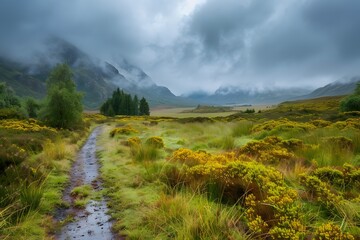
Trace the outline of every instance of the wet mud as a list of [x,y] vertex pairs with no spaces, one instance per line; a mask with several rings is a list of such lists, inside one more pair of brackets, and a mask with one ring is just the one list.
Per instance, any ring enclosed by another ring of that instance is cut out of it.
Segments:
[[69,203],[70,207],[66,208],[58,209],[55,218],[60,222],[70,218],[72,220],[63,226],[60,232],[56,235],[56,239],[63,240],[77,239],[88,240],[96,239],[99,240],[108,240],[123,239],[113,233],[111,229],[112,225],[109,215],[107,215],[108,209],[105,198],[103,197],[90,200],[84,209],[77,208],[73,205],[75,200],[71,194],[72,189],[78,186],[85,185],[91,185],[94,191],[100,191],[102,188],[102,184],[99,178],[99,164],[96,155],[96,140],[101,131],[101,126],[94,129],[78,154],[77,158],[72,167],[70,177],[70,182],[63,195],[63,200]]

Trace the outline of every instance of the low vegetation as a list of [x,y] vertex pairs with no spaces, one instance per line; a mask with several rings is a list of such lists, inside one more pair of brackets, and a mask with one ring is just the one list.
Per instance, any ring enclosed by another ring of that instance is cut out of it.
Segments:
[[[139,114],[145,116],[115,116],[110,118],[99,114],[82,114],[77,102],[81,98],[74,86],[66,66],[60,65],[49,78],[49,93],[45,102],[39,103],[33,100],[20,101],[5,84],[0,85],[0,239],[51,239],[56,231],[53,216],[55,207],[67,205],[61,200],[62,192],[69,178],[69,171],[76,152],[93,124],[103,124],[104,128],[99,140],[101,167],[101,176],[103,180],[115,231],[130,239],[350,239],[360,239],[360,112],[344,107],[350,98],[333,97],[282,103],[278,107],[256,112],[252,109],[223,117],[208,117],[205,113],[189,118],[150,117],[147,103],[141,99],[139,103]],[[84,208],[93,194],[90,185],[82,185],[73,189],[71,193],[76,207]],[[68,102],[61,100],[68,96],[76,102],[58,116],[54,111],[56,105],[64,109]],[[59,72],[65,74],[67,81],[58,81]]]
[[218,106],[214,106],[198,105],[195,109],[189,110],[184,110],[183,113],[213,113],[228,112],[232,112],[234,111],[232,107]]
[[[360,125],[357,113],[339,113],[340,98],[322,98],[322,99],[283,103],[277,108],[251,114],[241,113],[228,117],[212,118],[207,117],[183,119],[159,118],[113,118],[101,137],[99,144],[104,148],[100,155],[102,163],[102,172],[111,209],[111,214],[115,221],[114,230],[131,239],[336,239],[356,239],[360,237],[360,206],[359,202],[360,192],[359,168],[360,164]],[[128,134],[115,134],[111,139],[108,135],[120,126],[130,126],[135,130]]]

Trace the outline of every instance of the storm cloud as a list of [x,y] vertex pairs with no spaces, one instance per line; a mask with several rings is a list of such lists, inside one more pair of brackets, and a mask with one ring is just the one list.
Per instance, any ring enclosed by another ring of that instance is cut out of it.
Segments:
[[34,0],[30,1],[12,0],[1,0],[0,5],[0,54],[29,60],[34,52],[42,51],[43,41],[49,36],[57,36],[73,43],[84,51],[109,61],[119,56],[123,56],[146,71],[156,83],[167,86],[177,95],[201,90],[211,92],[222,86],[234,86],[247,89],[262,89],[278,87],[318,87],[345,76],[359,75],[360,53],[360,2],[356,0],[284,0],[180,0],[176,1],[160,0],[100,0]]

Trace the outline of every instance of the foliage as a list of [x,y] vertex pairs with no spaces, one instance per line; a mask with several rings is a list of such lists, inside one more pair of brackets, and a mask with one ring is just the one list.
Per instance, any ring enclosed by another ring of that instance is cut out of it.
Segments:
[[114,137],[114,136],[119,134],[126,135],[130,135],[132,133],[138,133],[138,131],[131,126],[129,125],[128,125],[124,127],[120,127],[114,128],[114,129],[110,131],[110,137]]
[[12,108],[1,108],[0,111],[0,120],[3,119],[21,119],[25,118],[24,114],[20,111],[18,109]]
[[151,137],[147,139],[145,143],[148,145],[152,146],[159,149],[164,148],[164,142],[162,138],[157,136],[153,136],[155,137]]
[[42,119],[48,124],[53,127],[60,128],[72,129],[80,127],[82,122],[82,95],[76,91],[75,83],[72,79],[72,74],[71,70],[69,66],[65,64],[59,64],[54,68],[49,77],[47,81],[47,94],[45,106],[42,112]]
[[28,153],[22,148],[21,148],[14,144],[10,144],[6,139],[2,138],[1,140],[0,138],[0,175],[8,166],[13,165],[17,165],[24,161],[28,156]]
[[27,112],[29,118],[36,118],[38,114],[38,110],[40,109],[40,105],[36,100],[32,98],[27,98],[25,102],[25,108]]
[[358,85],[357,86],[353,94],[348,96],[341,101],[340,104],[340,110],[344,112],[355,111],[360,111],[360,82],[356,84]]
[[4,83],[0,83],[0,109],[5,108],[12,108],[21,107],[20,101],[19,100],[15,95],[14,91]]
[[232,112],[233,110],[233,108],[232,107],[218,106],[211,106],[203,105],[199,105],[194,109],[190,110],[186,110],[182,112],[185,113],[213,113],[228,112]]
[[131,137],[127,139],[126,144],[126,145],[131,147],[138,146],[141,144],[141,139],[138,137]]
[[34,119],[20,120],[13,119],[9,119],[7,120],[0,120],[0,128],[7,129],[8,129],[25,132],[43,132],[56,133],[56,129],[42,125],[40,122]]
[[145,98],[143,98],[145,97],[141,98],[140,102],[139,111],[139,115],[143,116],[144,115],[150,115],[150,111],[149,106]]
[[105,115],[107,116],[124,115],[134,116],[135,115],[139,115],[139,101],[137,96],[136,95],[133,97],[129,94],[125,93],[124,91],[117,88],[117,90],[113,92],[112,97],[108,99],[104,102],[100,108],[100,112]]
[[255,109],[247,109],[243,112],[246,113],[255,113]]
[[253,141],[248,143],[244,146],[238,149],[237,152],[239,154],[244,154],[260,162],[267,163],[275,164],[284,161],[295,158],[295,156],[292,151],[303,147],[303,143],[299,140],[294,139],[288,140],[283,140],[279,137],[271,136],[273,137],[268,137],[263,140],[259,141]]
[[339,226],[332,223],[326,223],[322,225],[316,230],[314,238],[316,240],[353,240],[355,239],[351,234],[342,232]]

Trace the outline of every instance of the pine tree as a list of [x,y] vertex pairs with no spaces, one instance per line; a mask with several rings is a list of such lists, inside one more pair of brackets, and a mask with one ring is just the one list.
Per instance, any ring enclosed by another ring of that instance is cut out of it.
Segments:
[[144,97],[140,100],[139,115],[150,115],[150,113],[149,106],[145,98]]
[[133,100],[133,104],[134,114],[135,116],[139,115],[139,101],[137,95],[135,95]]

